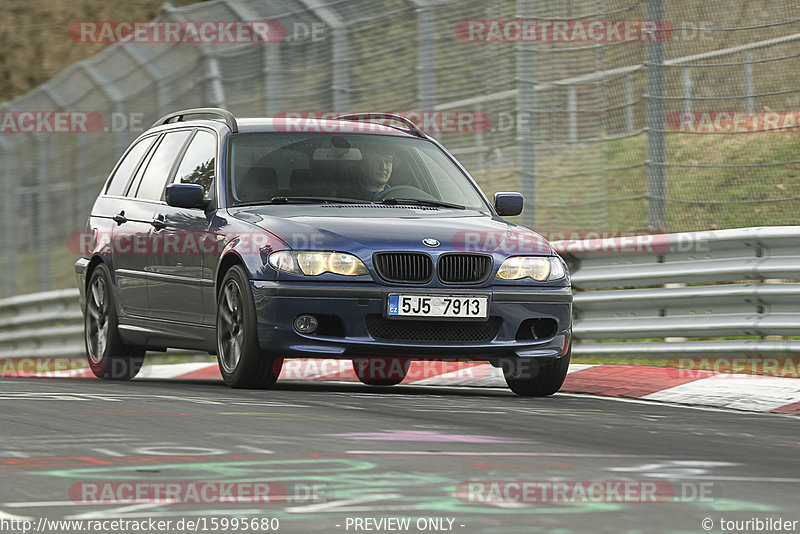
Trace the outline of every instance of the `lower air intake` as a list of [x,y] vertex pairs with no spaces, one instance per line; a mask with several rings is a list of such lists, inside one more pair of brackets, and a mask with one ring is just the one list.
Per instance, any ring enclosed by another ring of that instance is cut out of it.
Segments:
[[395,320],[388,319],[379,315],[367,315],[366,324],[370,336],[377,340],[412,342],[421,342],[425,341],[434,342],[463,343],[489,342],[495,338],[502,324],[502,319],[498,317],[491,317],[486,321],[479,322],[467,321]]

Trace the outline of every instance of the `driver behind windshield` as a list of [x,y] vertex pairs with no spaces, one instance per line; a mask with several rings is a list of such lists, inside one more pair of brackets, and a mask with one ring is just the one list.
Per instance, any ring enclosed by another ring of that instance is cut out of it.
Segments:
[[393,151],[386,147],[379,147],[365,154],[365,158],[363,162],[363,173],[359,181],[360,188],[359,192],[363,198],[370,200],[375,198],[380,194],[392,187],[388,183],[391,177],[395,159],[395,155]]

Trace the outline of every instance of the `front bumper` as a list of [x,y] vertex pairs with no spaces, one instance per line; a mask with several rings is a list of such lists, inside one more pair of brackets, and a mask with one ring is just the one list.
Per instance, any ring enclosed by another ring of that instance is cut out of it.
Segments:
[[[373,284],[330,284],[251,281],[257,315],[260,346],[265,352],[290,358],[332,358],[405,357],[419,359],[465,359],[482,360],[504,358],[556,358],[566,355],[570,347],[572,293],[569,287],[497,287],[469,289],[425,289],[424,294],[460,295],[488,294],[490,298],[489,317],[499,317],[502,321],[496,334],[491,340],[475,341],[416,341],[377,339],[371,335],[367,325],[367,317],[383,316],[388,292],[421,292],[416,289],[380,286]],[[303,335],[294,330],[293,321],[299,314],[307,314],[339,317],[344,327],[343,335]],[[539,339],[517,339],[522,322],[530,319],[552,319],[557,325],[552,335]]]

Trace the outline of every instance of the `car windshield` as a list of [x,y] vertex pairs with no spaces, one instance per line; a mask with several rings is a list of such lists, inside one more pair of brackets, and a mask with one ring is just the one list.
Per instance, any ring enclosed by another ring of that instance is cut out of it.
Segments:
[[363,203],[409,204],[444,208],[488,211],[488,207],[477,189],[452,161],[433,143],[422,139],[409,139],[391,136],[285,133],[251,133],[234,135],[231,143],[230,174],[228,193],[232,205],[255,204],[273,204],[357,201]]

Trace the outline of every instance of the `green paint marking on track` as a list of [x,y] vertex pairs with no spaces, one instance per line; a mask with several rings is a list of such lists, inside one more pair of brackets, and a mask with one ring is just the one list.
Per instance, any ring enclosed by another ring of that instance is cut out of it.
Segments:
[[695,503],[697,507],[705,510],[709,510],[721,512],[746,510],[750,511],[767,512],[779,512],[783,509],[770,504],[728,499],[719,499],[706,503]]
[[[275,460],[215,462],[168,463],[162,464],[152,463],[130,464],[44,471],[26,472],[33,475],[72,478],[84,478],[91,477],[101,479],[138,480],[143,474],[136,472],[146,468],[150,472],[156,470],[161,471],[160,476],[166,479],[172,478],[182,480],[206,479],[213,476],[221,479],[238,478],[244,480],[298,480],[310,478],[291,476],[300,473],[305,474],[318,473],[327,475],[333,472],[344,472],[369,470],[378,466],[368,460],[346,459],[323,459]],[[164,471],[176,470],[181,473],[164,473]]]
[[513,508],[503,508],[485,505],[477,506],[473,503],[465,503],[455,498],[451,498],[458,506],[440,506],[448,503],[442,499],[426,502],[425,510],[432,510],[475,514],[562,514],[609,512],[623,510],[627,506],[622,503],[566,503],[560,506],[528,506]]
[[288,512],[282,508],[303,507],[302,503],[283,502],[270,512],[280,518],[320,519],[348,511],[345,501],[363,499],[380,494],[395,494],[413,489],[408,495],[402,494],[371,503],[383,503],[393,510],[402,510],[415,516],[425,511],[450,514],[479,515],[565,514],[613,512],[625,508],[625,504],[611,503],[571,503],[567,505],[533,506],[506,508],[465,503],[455,496],[456,481],[449,477],[428,473],[367,473],[380,467],[371,461],[352,458],[315,458],[311,459],[275,459],[252,461],[219,461],[188,463],[127,464],[27,472],[34,475],[95,480],[141,480],[143,467],[149,472],[158,471],[157,477],[167,480],[196,480],[200,479],[233,481],[241,480],[278,481],[287,484],[306,482],[323,485],[327,503],[342,501],[342,507],[328,511]]

